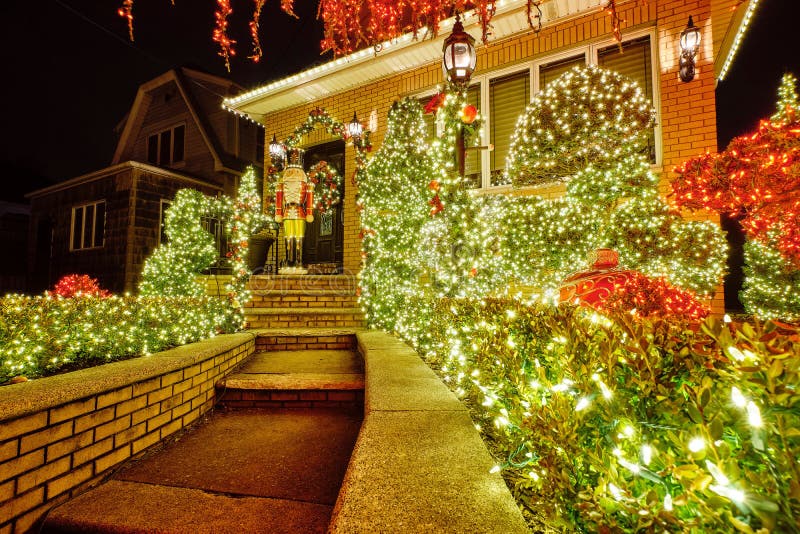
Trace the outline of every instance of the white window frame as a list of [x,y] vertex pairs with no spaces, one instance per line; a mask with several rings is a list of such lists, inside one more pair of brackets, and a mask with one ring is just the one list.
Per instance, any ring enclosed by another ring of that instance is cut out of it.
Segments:
[[[490,85],[492,80],[523,72],[527,70],[529,74],[530,102],[539,91],[539,68],[544,65],[583,54],[588,65],[597,65],[599,50],[618,44],[613,38],[603,38],[548,55],[494,70],[472,77],[471,84],[481,83],[480,108],[484,122],[482,130],[484,135],[479,144],[486,145],[491,128],[490,103]],[[663,167],[663,141],[661,121],[660,78],[660,66],[658,60],[658,46],[656,29],[651,27],[625,33],[622,39],[623,43],[645,37],[649,38],[650,46],[653,96],[652,104],[656,111],[655,140],[656,161],[651,166],[654,172],[660,172]],[[509,185],[491,186],[490,154],[488,150],[481,150],[481,187],[474,191],[479,192],[507,192],[513,188]],[[418,100],[434,94],[436,90],[427,90],[410,96]],[[554,185],[558,182],[536,186],[524,187],[519,189],[535,189],[549,185]]]
[[[79,251],[97,249],[104,247],[105,237],[105,226],[107,210],[104,208],[102,227],[101,242],[98,244],[94,243],[95,232],[97,225],[97,207],[102,203],[105,207],[106,201],[101,200],[77,205],[73,206],[71,210],[69,246],[70,251]],[[92,243],[87,247],[84,241],[85,231],[87,222],[86,215],[88,206],[94,206],[91,224],[92,231],[91,236]],[[74,247],[75,239],[76,213],[78,209],[82,209],[80,225],[80,247]]]
[[[180,166],[180,164],[185,164],[186,158],[186,138],[187,132],[186,123],[183,122],[169,127],[154,131],[146,136],[145,149],[145,159],[149,164],[156,165],[161,165]],[[183,150],[183,158],[180,160],[174,160],[175,142],[175,130],[180,127],[184,127]],[[168,131],[170,132],[170,148],[169,153],[170,157],[168,162],[164,162],[160,160],[161,152],[161,134]],[[156,135],[156,163],[151,163],[149,159],[149,150],[150,138]]]

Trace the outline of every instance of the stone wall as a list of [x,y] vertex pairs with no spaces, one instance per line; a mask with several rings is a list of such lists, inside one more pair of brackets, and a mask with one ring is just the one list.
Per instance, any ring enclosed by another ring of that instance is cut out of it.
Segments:
[[67,500],[101,481],[123,463],[196,421],[214,406],[215,398],[215,383],[255,350],[255,335],[246,333],[225,335],[152,355],[3,387],[0,391],[0,534],[20,533],[30,531],[50,508]]

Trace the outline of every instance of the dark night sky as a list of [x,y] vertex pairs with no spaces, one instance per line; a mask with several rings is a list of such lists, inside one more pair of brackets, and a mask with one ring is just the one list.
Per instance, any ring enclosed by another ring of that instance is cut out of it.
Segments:
[[[267,2],[261,17],[261,38],[266,57],[257,65],[246,59],[251,47],[247,27],[253,4],[252,0],[232,0],[231,36],[238,41],[238,54],[228,75],[211,37],[215,2],[211,0],[176,0],[174,8],[168,0],[135,0],[135,43],[128,42],[126,23],[115,13],[122,0],[7,0],[0,3],[0,15],[3,25],[0,40],[3,63],[2,101],[6,104],[0,123],[0,199],[20,200],[24,192],[104,167],[109,163],[115,146],[114,127],[129,109],[139,85],[175,66],[194,66],[211,73],[230,77],[248,89],[331,58],[319,55],[320,25],[316,20],[316,1],[296,0],[299,21],[280,12],[277,0]],[[753,129],[760,119],[772,113],[779,78],[787,69],[800,76],[800,47],[797,36],[798,0],[761,0],[753,25],[726,80],[717,87],[719,142],[726,145],[730,138]]]

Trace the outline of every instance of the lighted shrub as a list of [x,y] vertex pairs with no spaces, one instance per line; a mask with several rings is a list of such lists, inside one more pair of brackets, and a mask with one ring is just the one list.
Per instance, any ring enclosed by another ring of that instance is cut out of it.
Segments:
[[63,298],[49,295],[33,297],[11,295],[0,299],[0,382],[19,375],[34,378],[151,353],[216,335],[220,333],[235,331],[240,323],[236,312],[225,300],[208,297],[107,297]]
[[611,320],[587,308],[523,306],[516,302],[495,300],[482,303],[450,301],[441,303],[428,330],[433,337],[425,343],[429,359],[448,385],[468,404],[526,517],[536,529],[591,532],[682,532],[755,531],[760,528],[784,532],[797,530],[800,440],[800,395],[796,390],[800,363],[799,330],[774,324],[733,326],[711,318],[699,330],[676,320],[641,320],[624,313]]
[[101,288],[97,280],[86,275],[71,274],[63,277],[56,283],[52,291],[54,295],[66,298],[71,298],[85,296],[107,297],[111,295],[108,291]]

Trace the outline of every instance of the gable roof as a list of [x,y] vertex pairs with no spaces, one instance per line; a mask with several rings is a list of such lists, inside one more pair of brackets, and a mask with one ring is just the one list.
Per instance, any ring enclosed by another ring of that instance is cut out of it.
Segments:
[[187,68],[169,70],[160,76],[141,85],[138,90],[132,106],[126,118],[111,164],[116,165],[122,161],[125,149],[132,138],[141,126],[147,110],[146,102],[148,94],[157,88],[170,83],[174,83],[189,112],[190,116],[198,129],[203,140],[214,160],[214,170],[218,172],[222,171],[234,174],[242,174],[238,170],[230,168],[238,163],[237,158],[230,157],[223,151],[215,134],[208,124],[193,95],[193,89],[188,89],[189,83],[196,83],[200,85],[205,81],[224,87],[229,93],[243,89],[230,80]]
[[[409,33],[379,46],[380,52],[377,56],[372,48],[362,49],[351,54],[223,100],[223,105],[227,110],[262,123],[265,114],[315,101],[323,97],[357,87],[369,82],[430,64],[441,57],[443,42],[453,27],[454,17],[441,22],[438,38],[421,37],[417,40]],[[753,15],[753,9],[759,0],[711,0],[712,21],[714,38],[713,51],[715,62],[715,74],[720,79],[725,73],[724,64],[729,65]],[[496,12],[492,20],[492,41],[496,42],[509,37],[531,31],[528,24],[526,0],[498,0]],[[607,5],[607,0],[549,0],[541,4],[543,26],[558,23],[584,15],[588,12],[601,9]],[[474,35],[480,33],[477,22],[464,23],[465,30]]]

